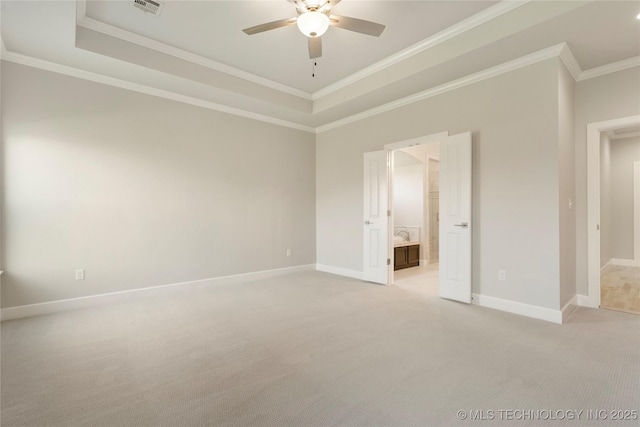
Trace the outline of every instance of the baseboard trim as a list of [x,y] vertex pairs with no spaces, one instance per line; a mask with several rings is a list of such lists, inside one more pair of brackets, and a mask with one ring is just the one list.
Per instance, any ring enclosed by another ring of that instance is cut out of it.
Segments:
[[577,294],[576,296],[577,298],[577,305],[581,307],[598,308],[598,304],[594,302],[590,296]]
[[226,276],[148,287],[88,296],[40,303],[4,308],[0,310],[0,321],[11,320],[72,310],[114,303],[121,301],[182,292],[192,289],[198,289],[214,285],[222,285],[235,284],[249,281],[266,279],[300,272],[316,270],[314,264],[305,265]]
[[354,270],[337,267],[321,264],[316,264],[316,270],[319,271],[338,275],[353,278],[359,280],[363,280],[363,272]]
[[613,258],[607,265],[612,264],[610,265],[621,266],[636,267],[640,267],[640,263],[637,262],[633,259],[617,259]]
[[561,324],[563,320],[563,314],[561,310],[557,310],[531,305],[503,299],[477,294],[473,294],[472,303],[480,306],[499,310],[528,317],[551,322]]
[[562,319],[562,323],[565,323],[569,318],[575,311],[578,305],[578,295],[574,295],[562,308],[561,311]]

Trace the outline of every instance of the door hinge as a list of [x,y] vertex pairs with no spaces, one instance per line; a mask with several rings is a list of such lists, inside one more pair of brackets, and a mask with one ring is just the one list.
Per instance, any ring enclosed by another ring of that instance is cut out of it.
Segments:
[[389,257],[387,260],[387,265],[389,266],[391,263],[391,261]]
[[389,210],[387,210],[387,216],[390,217],[391,215],[391,211]]

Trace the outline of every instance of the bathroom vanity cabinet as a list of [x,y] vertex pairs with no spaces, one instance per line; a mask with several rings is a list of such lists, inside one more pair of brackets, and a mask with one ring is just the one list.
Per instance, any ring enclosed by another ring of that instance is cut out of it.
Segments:
[[394,248],[394,271],[397,270],[412,267],[419,266],[420,247],[419,243],[415,245],[398,246]]

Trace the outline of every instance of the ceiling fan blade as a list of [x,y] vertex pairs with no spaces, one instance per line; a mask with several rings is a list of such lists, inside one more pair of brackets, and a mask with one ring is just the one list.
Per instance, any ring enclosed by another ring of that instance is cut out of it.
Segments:
[[249,35],[251,35],[271,30],[291,25],[295,23],[298,18],[290,18],[271,22],[251,27],[243,29],[242,31]]
[[382,33],[385,28],[384,25],[368,21],[355,18],[334,15],[330,15],[330,24],[336,27],[356,32],[377,37]]
[[319,37],[309,37],[308,39],[308,43],[309,55],[310,59],[314,59],[322,56],[322,45],[321,38]]

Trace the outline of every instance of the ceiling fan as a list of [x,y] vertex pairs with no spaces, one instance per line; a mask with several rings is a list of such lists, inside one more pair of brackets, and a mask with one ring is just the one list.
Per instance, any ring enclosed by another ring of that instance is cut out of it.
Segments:
[[336,27],[364,34],[378,37],[384,30],[386,26],[374,22],[353,18],[335,15],[330,14],[332,8],[336,6],[342,0],[286,0],[295,4],[298,16],[271,22],[243,29],[246,34],[251,35],[271,30],[296,24],[302,33],[308,37],[308,43],[309,55],[311,59],[317,58],[322,56],[322,48],[321,37],[326,31],[330,25]]

